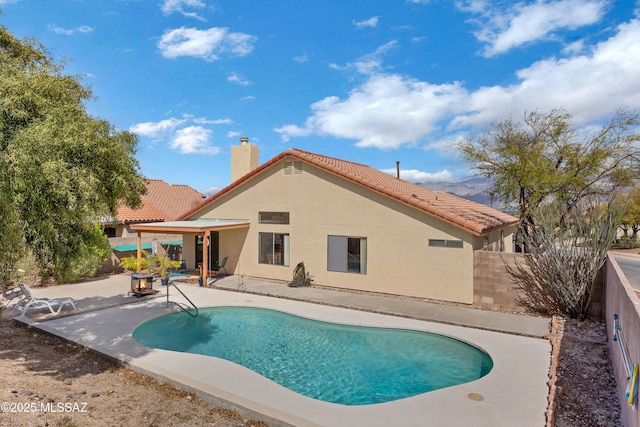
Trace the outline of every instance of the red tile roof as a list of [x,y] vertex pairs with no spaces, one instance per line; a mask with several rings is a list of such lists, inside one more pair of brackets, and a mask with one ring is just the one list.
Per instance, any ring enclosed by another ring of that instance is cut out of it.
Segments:
[[430,190],[400,179],[366,165],[361,164],[321,155],[297,149],[289,149],[282,153],[240,178],[206,200],[198,206],[183,215],[178,219],[186,218],[263,171],[287,157],[291,157],[348,180],[392,199],[477,236],[484,235],[493,231],[511,227],[519,221],[512,216],[485,205],[470,201],[448,193]]
[[186,185],[171,185],[161,180],[152,179],[147,181],[147,194],[142,197],[142,206],[136,210],[123,206],[119,207],[117,215],[118,221],[127,223],[132,222],[150,222],[171,221],[175,219],[185,212],[192,209],[200,204],[206,196]]

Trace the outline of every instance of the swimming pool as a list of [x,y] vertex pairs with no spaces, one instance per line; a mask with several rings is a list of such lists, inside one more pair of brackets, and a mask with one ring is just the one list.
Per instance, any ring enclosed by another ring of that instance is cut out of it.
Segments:
[[490,357],[476,347],[446,336],[409,330],[353,326],[322,322],[268,309],[235,306],[201,309],[199,317],[193,318],[181,312],[159,317],[144,323],[134,330],[133,338],[142,344],[155,348],[213,356],[228,360],[246,367],[293,391],[312,398],[345,405],[363,405],[392,401],[475,380],[487,374],[493,365]]

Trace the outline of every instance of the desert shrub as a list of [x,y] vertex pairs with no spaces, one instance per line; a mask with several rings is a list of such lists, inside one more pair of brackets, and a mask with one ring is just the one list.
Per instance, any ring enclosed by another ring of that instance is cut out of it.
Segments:
[[623,247],[627,249],[639,248],[640,246],[640,241],[635,237],[630,236],[626,235],[624,235],[618,239],[617,243],[621,245]]

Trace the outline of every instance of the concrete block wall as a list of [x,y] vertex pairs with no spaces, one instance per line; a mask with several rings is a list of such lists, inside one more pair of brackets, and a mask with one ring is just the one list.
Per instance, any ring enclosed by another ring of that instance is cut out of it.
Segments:
[[523,257],[524,255],[520,253],[510,253],[478,250],[474,252],[474,305],[493,310],[502,310],[520,312],[525,312],[524,308],[517,306],[515,302],[519,294],[511,278],[506,269],[506,265],[514,266],[516,262],[524,262]]
[[[524,263],[525,254],[478,250],[474,252],[474,305],[493,310],[498,310],[518,312],[526,312],[525,308],[516,304],[517,299],[521,296],[521,292],[517,290],[507,270],[507,265],[514,267],[517,263]],[[603,318],[604,300],[603,283],[604,275],[601,269],[592,296],[588,311],[589,317]]]

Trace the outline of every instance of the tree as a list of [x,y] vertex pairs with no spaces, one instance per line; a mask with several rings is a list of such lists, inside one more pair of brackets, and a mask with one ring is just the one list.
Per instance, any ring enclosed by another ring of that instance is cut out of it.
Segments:
[[556,201],[564,206],[557,225],[564,223],[568,216],[583,198],[598,195],[604,196],[620,188],[631,185],[638,176],[638,161],[640,157],[640,135],[636,133],[640,120],[638,114],[622,110],[617,112],[606,125],[593,134],[585,135],[574,130],[571,124],[572,116],[561,110],[554,110],[547,114],[536,111],[524,115],[522,123],[509,119],[494,123],[490,129],[478,139],[465,141],[459,147],[464,158],[470,162],[481,175],[493,179],[494,184],[489,193],[493,200],[499,200],[509,205],[517,202],[519,214],[518,234],[523,238],[525,252],[529,251],[530,238],[536,227],[534,208],[545,202]]
[[626,212],[622,219],[621,227],[626,236],[629,228],[632,230],[632,234],[631,239],[633,240],[637,239],[637,235],[640,230],[640,187],[633,187],[628,194],[628,204]]
[[[522,296],[517,302],[529,308],[546,311],[551,314],[565,315],[582,320],[586,317],[598,274],[607,257],[607,253],[616,236],[619,223],[626,209],[626,198],[614,195],[604,204],[600,196],[589,196],[581,199],[576,205],[574,212],[567,212],[564,204],[556,203],[534,208],[534,213],[537,219],[537,226],[527,238],[532,240],[527,243],[536,249],[534,253],[525,255],[524,262],[517,262],[514,267],[506,267]],[[561,227],[557,225],[560,217],[566,218]]]
[[32,39],[18,40],[0,25],[0,198],[1,204],[0,229],[9,231],[10,245],[0,249],[0,266],[12,261],[11,256],[32,252],[41,271],[58,282],[75,278],[79,273],[79,266],[103,256],[108,248],[107,240],[99,224],[101,219],[114,216],[119,202],[136,208],[145,189],[145,182],[135,158],[137,142],[135,135],[115,129],[109,122],[89,116],[84,104],[93,99],[91,90],[83,85],[79,77],[64,74],[64,66],[56,63],[40,43]]

